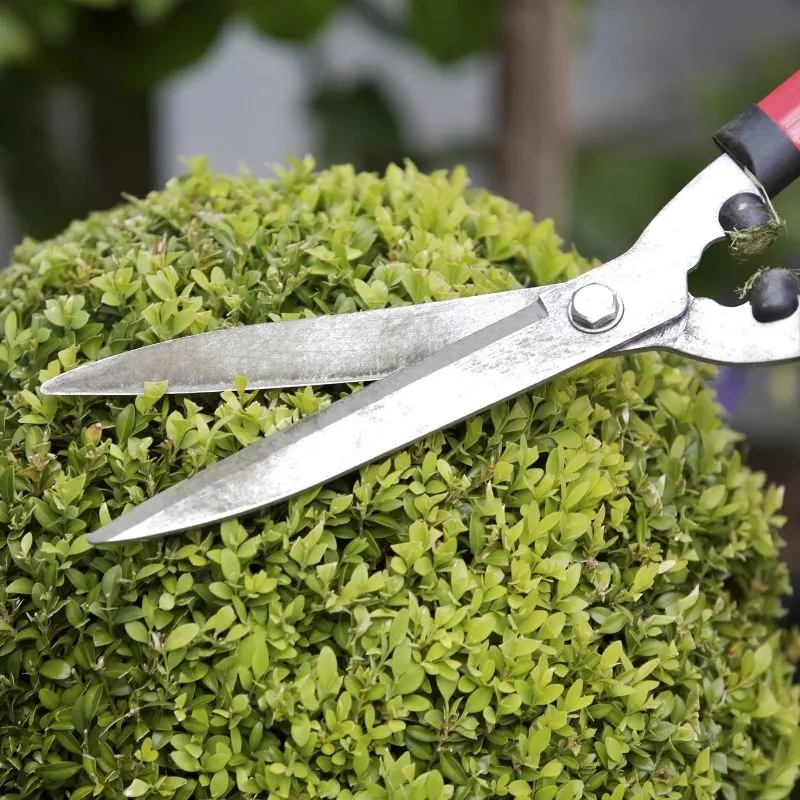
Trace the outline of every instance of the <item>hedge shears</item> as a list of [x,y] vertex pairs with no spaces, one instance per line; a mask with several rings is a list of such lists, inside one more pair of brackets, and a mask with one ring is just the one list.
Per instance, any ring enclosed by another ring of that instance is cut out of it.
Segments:
[[214,464],[127,511],[89,536],[92,543],[130,542],[193,529],[261,509],[313,489],[520,394],[593,359],[641,351],[664,350],[719,364],[765,364],[800,359],[800,318],[797,277],[788,270],[768,270],[759,276],[747,302],[732,308],[689,294],[687,277],[712,243],[768,225],[774,214],[770,201],[800,175],[800,70],[759,102],[751,106],[713,135],[721,154],[691,180],[652,220],[628,252],[567,282],[457,299],[228,328],[157,343],[81,365],[43,383],[41,392],[52,395],[137,395],[147,382],[165,381],[170,394],[210,393],[234,388],[234,378],[245,377],[248,390],[364,382],[359,390]]

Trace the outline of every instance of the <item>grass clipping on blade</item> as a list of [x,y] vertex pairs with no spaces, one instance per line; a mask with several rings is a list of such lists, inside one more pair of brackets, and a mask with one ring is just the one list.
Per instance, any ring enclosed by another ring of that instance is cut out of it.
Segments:
[[729,240],[728,248],[732,255],[739,260],[745,260],[762,254],[775,242],[781,232],[785,230],[785,221],[780,218],[769,199],[765,196],[765,204],[769,212],[769,218],[764,224],[741,230],[734,229],[726,232]]
[[339,798],[343,800],[530,798],[534,800],[696,800],[788,797],[800,762],[800,705],[792,681],[796,641],[778,627],[788,572],[780,560],[781,492],[745,464],[707,384],[710,369],[669,355],[645,354],[598,360],[285,505],[163,540],[93,549],[86,533],[170,485],[323,407],[353,387],[252,391],[239,387],[212,395],[168,396],[156,385],[140,397],[47,397],[36,391],[44,380],[76,365],[154,342],[220,327],[453,298],[562,281],[589,268],[585,259],[562,250],[551,225],[468,183],[464,170],[423,175],[409,165],[376,175],[297,162],[271,180],[218,176],[200,161],[162,190],[76,222],[49,242],[23,241],[0,279],[0,361],[4,399],[0,456],[0,797],[29,798]]

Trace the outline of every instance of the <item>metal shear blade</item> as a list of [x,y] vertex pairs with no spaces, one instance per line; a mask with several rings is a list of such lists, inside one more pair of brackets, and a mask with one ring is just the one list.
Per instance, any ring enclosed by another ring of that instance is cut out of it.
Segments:
[[561,284],[439,303],[224,330],[155,345],[77,368],[42,385],[45,394],[135,394],[144,380],[168,380],[170,393],[230,389],[234,375],[243,374],[251,387],[282,386],[373,380],[368,386],[278,433],[273,434],[151,498],[89,536],[93,543],[146,539],[202,526],[269,506],[331,480],[526,391],[591,359],[632,351],[666,349],[709,360],[744,363],[800,357],[800,328],[796,317],[764,328],[747,316],[747,309],[729,309],[689,296],[686,277],[709,245],[725,236],[717,215],[725,200],[743,192],[760,194],[761,188],[726,154],[706,168],[656,216],[634,246],[626,254],[573,280]]
[[[221,329],[159,343],[88,363],[46,381],[41,387],[43,394],[123,396],[139,394],[146,382],[166,380],[169,394],[214,393],[232,389],[236,377],[246,377],[248,390],[360,383],[382,379],[499,320],[539,302],[540,289],[519,289],[452,300],[377,309],[332,317],[322,316]],[[731,308],[710,299],[689,296],[685,313],[634,340],[610,351],[609,356],[652,350],[668,350],[688,357],[719,364],[755,365],[800,359],[800,312],[768,325],[755,321],[747,303]]]

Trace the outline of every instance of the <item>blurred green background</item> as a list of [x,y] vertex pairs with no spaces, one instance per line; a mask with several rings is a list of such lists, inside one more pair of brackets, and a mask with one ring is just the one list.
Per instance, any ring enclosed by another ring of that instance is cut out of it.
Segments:
[[[163,91],[177,80],[209,69],[231,27],[257,39],[264,52],[287,53],[301,65],[302,81],[294,93],[318,164],[347,161],[372,171],[408,157],[426,170],[465,162],[479,181],[530,209],[537,217],[552,216],[567,246],[603,260],[624,251],[663,204],[717,154],[710,137],[715,130],[798,68],[800,8],[788,0],[697,2],[691,0],[219,0],[0,0],[0,191],[7,207],[0,222],[10,243],[21,236],[48,237],[71,219],[118,202],[123,193],[141,195],[163,181]],[[736,426],[746,433],[750,460],[787,486],[787,558],[800,575],[800,570],[800,474],[800,372],[789,367],[724,372],[720,392]],[[712,249],[692,279],[692,290],[734,304],[736,291],[756,268],[766,265],[800,266],[800,185],[780,196],[775,206],[787,223],[786,231],[761,260],[736,262],[721,245]],[[431,108],[410,112],[400,90],[424,79],[457,82],[464,71],[484,75],[483,126],[451,124],[446,138],[420,135]],[[384,76],[366,67],[343,79],[333,66],[347,42],[342,22],[379,48],[406,54],[390,88]],[[604,74],[635,84],[638,76],[649,76],[649,88],[634,107],[603,108],[616,86],[602,84]],[[267,101],[284,78],[269,74],[242,74],[237,90]],[[199,125],[226,126],[225,86],[207,95]]]

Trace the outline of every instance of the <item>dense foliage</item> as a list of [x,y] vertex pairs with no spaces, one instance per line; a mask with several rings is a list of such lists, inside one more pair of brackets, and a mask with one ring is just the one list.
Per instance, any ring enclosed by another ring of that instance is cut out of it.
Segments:
[[553,230],[501,199],[468,187],[464,171],[423,175],[410,166],[371,176],[343,166],[319,173],[305,161],[267,181],[216,176],[200,161],[162,190],[75,223],[51,242],[24,241],[0,281],[2,407],[0,426],[0,798],[393,798],[678,799],[719,797],[775,800],[788,796],[800,759],[800,704],[791,684],[793,642],[776,624],[788,579],[778,560],[781,492],[746,467],[705,383],[709,369],[656,353],[597,361],[374,465],[278,507],[207,529],[144,543],[93,548],[85,534],[168,485],[319,408],[353,387],[166,397],[157,385],[138,398],[52,398],[36,393],[41,381],[75,364],[164,339],[229,325],[440,299],[563,280],[590,266],[562,248]]

